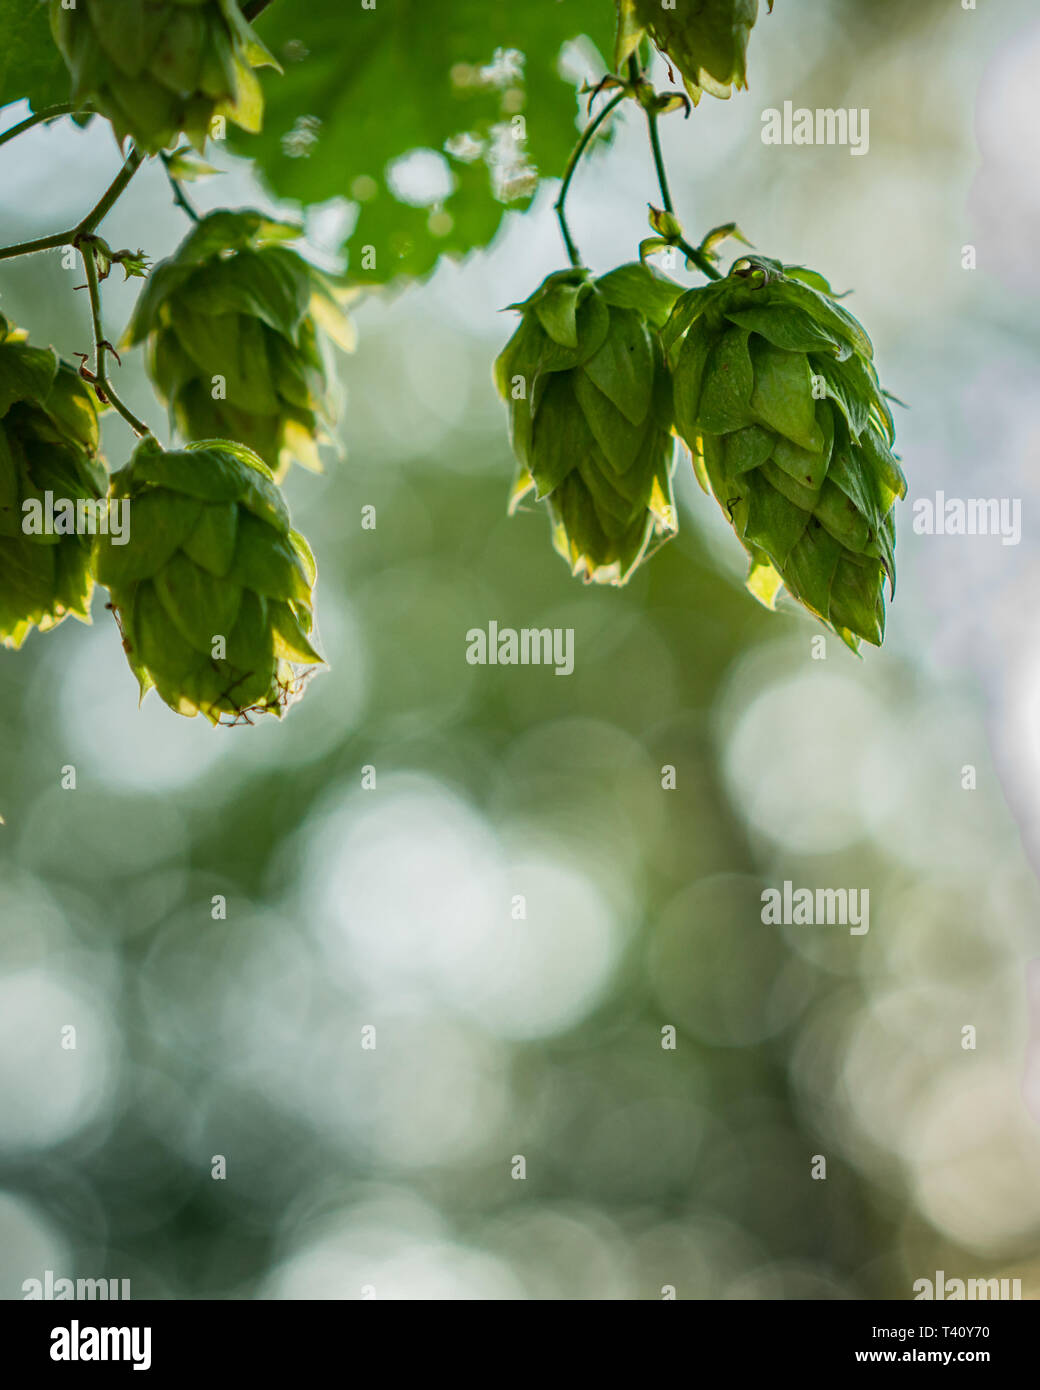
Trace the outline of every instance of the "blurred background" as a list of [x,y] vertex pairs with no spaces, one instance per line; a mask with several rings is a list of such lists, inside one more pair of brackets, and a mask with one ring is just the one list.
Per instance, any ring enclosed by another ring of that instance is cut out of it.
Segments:
[[[554,553],[541,509],[505,517],[512,460],[489,369],[514,317],[498,313],[565,263],[546,182],[527,215],[508,214],[491,247],[403,292],[372,292],[355,306],[359,351],[342,360],[344,461],[286,483],[295,521],[319,554],[318,619],[328,665],[284,723],[214,730],[137,693],[100,594],[91,628],[72,622],[0,659],[0,1297],[20,1298],[27,1278],[130,1278],[133,1297],[546,1299],[765,1298],[910,1298],[919,1278],[1020,1277],[1025,1298],[1040,1294],[1040,1131],[1021,1095],[1028,1041],[1027,968],[1037,951],[1040,779],[1038,288],[1040,23],[1031,0],[967,10],[953,0],[779,4],[751,36],[751,91],[662,123],[674,196],[691,239],[734,218],[760,252],[824,272],[873,336],[883,384],[907,404],[896,421],[911,497],[898,511],[900,578],[884,650],[857,660],[793,609],[769,615],[742,590],[743,553],[715,505],[680,465],[681,533],[623,590],[583,588]],[[108,132],[60,122],[3,148],[3,243],[68,226],[109,182],[119,159]],[[578,172],[569,204],[574,237],[598,273],[633,257],[657,188],[635,111]],[[2,311],[68,356],[89,346],[87,307],[54,253],[0,266]],[[466,630],[499,625],[574,628],[576,671],[466,665]],[[762,925],[760,894],[783,883],[870,890],[870,931]],[[946,495],[1022,498],[1023,541],[913,534],[911,502]],[[870,108],[870,151],[762,145],[761,112],[794,105]],[[167,255],[188,229],[158,169],[146,166],[103,229],[113,242]],[[242,160],[217,153],[224,176],[191,187],[199,206],[273,203]],[[161,424],[139,361],[127,358],[119,383],[132,409]],[[320,208],[308,221],[316,257],[349,207]],[[137,288],[106,284],[107,321],[121,332]],[[130,451],[119,419],[105,424],[113,467]],[[589,44],[566,57],[596,79],[603,69]]]

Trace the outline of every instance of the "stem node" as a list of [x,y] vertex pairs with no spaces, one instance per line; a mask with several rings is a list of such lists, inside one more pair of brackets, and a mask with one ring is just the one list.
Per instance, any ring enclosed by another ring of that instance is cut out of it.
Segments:
[[86,366],[85,355],[81,372],[85,379],[91,382],[99,402],[112,405],[140,438],[151,434],[149,427],[137,418],[121,400],[107,379],[105,356],[106,350],[111,352],[121,366],[120,357],[104,334],[102,323],[100,291],[94,244],[95,239],[91,233],[82,232],[77,234],[75,243],[84,262],[90,299],[95,351],[95,367],[92,373]]

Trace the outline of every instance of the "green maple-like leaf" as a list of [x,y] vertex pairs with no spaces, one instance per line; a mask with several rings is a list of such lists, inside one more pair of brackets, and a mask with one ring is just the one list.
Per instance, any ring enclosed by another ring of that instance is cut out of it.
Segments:
[[[603,54],[609,50],[613,16],[605,0],[555,0],[521,6],[506,0],[452,0],[451,5],[409,0],[373,8],[326,2],[272,6],[257,20],[257,30],[284,68],[284,75],[260,74],[267,108],[263,132],[249,139],[230,131],[232,145],[255,160],[273,193],[311,205],[342,197],[357,204],[357,218],[347,242],[350,277],[357,282],[378,283],[429,273],[443,254],[458,256],[492,241],[506,209],[527,207],[538,177],[559,176],[576,138],[576,88],[558,72],[560,51],[568,40],[589,35]],[[444,156],[453,189],[435,205],[416,207],[394,195],[393,163],[418,149]],[[513,140],[513,116],[523,116],[526,139]],[[376,255],[362,258],[365,245]]]

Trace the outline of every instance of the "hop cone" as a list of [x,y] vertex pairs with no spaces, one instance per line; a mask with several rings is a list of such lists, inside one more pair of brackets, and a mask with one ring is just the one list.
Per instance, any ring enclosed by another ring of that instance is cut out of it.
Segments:
[[58,360],[52,350],[33,347],[0,316],[0,638],[5,646],[18,648],[33,627],[48,631],[71,613],[88,623],[92,584],[90,569],[91,536],[78,534],[37,534],[23,528],[32,520],[23,503],[36,499],[43,515],[48,490],[55,502],[103,499],[108,476],[98,457],[98,425],[95,399],[74,370]]
[[352,328],[331,282],[283,242],[299,236],[299,227],[267,219],[257,213],[220,211],[203,218],[171,258],[154,267],[124,337],[128,346],[148,339],[149,370],[157,390],[169,407],[172,421],[185,439],[228,437],[245,443],[282,477],[293,459],[320,471],[318,445],[334,415],[325,332],[346,350],[353,346]]
[[674,468],[671,391],[658,331],[680,290],[641,264],[631,264],[594,281],[583,268],[552,274],[529,299],[513,307],[522,313],[521,323],[495,364],[495,383],[509,406],[511,441],[519,466],[511,497],[511,512],[533,488],[539,500],[547,500],[553,527],[553,543],[575,573],[595,582],[624,583],[651,546],[662,543],[676,532],[671,476]]
[[701,484],[713,492],[752,559],[748,588],[771,608],[781,585],[857,650],[860,638],[879,647],[885,630],[884,579],[894,593],[894,502],[905,495],[906,482],[892,451],[894,423],[872,362],[873,346],[857,320],[836,302],[826,281],[813,272],[762,258],[744,258],[722,279],[679,299],[665,333],[673,365],[677,431],[690,447]]
[[718,98],[729,98],[732,87],[746,88],[746,53],[749,36],[758,16],[758,0],[675,0],[675,8],[665,8],[659,0],[617,0],[619,18],[616,60],[618,68],[635,49],[645,33],[680,71],[693,102],[697,104],[703,90]]
[[129,499],[130,540],[122,547],[101,539],[97,553],[96,577],[109,589],[123,635],[128,660],[140,684],[142,697],[153,685],[170,708],[189,717],[201,712],[214,724],[222,714],[247,717],[254,711],[280,714],[303,685],[296,669],[323,661],[310,642],[315,564],[304,538],[292,530],[283,498],[264,463],[243,446],[225,441],[206,441],[176,452],[164,452],[153,439],[142,441],[129,464],[112,478],[112,496]]
[[72,76],[72,101],[91,104],[110,120],[121,142],[129,135],[142,150],[152,154],[173,144],[182,131],[201,153],[214,116],[223,115],[252,133],[261,130],[263,111],[262,92],[253,68],[263,65],[278,66],[242,15],[236,0],[79,0],[74,8],[65,8],[60,0],[50,0],[51,32]]

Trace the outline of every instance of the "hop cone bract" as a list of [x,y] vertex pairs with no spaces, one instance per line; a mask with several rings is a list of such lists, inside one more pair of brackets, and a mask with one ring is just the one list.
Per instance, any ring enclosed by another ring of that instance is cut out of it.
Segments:
[[617,0],[619,18],[616,60],[618,68],[638,44],[644,33],[683,75],[685,85],[694,103],[698,102],[703,90],[718,98],[729,98],[732,88],[746,88],[746,55],[749,36],[758,16],[758,0],[675,0],[674,8],[665,8],[659,0]]
[[872,344],[857,320],[835,301],[827,281],[813,272],[756,256],[736,262],[726,278],[687,293],[677,302],[665,333],[673,366],[677,430],[690,448],[700,480],[715,496],[752,559],[748,588],[771,608],[781,585],[857,650],[860,638],[880,646],[885,631],[884,579],[895,592],[894,503],[906,494],[906,480],[892,451],[894,423],[874,367]]
[[96,578],[110,590],[129,662],[144,695],[153,685],[169,707],[189,717],[201,712],[214,724],[225,714],[240,716],[267,711],[279,716],[303,686],[299,670],[323,661],[310,641],[315,564],[304,538],[291,529],[287,508],[269,469],[245,447],[221,439],[194,444],[182,451],[164,451],[149,438],[139,445],[128,465],[112,478],[112,496],[130,499],[130,540],[124,546],[98,541]]
[[187,439],[229,437],[250,447],[281,477],[294,459],[314,470],[320,469],[318,446],[334,416],[326,334],[346,350],[353,347],[352,327],[341,306],[342,292],[284,242],[300,235],[299,226],[270,220],[258,213],[217,211],[202,219],[172,257],[155,266],[139,299],[124,339],[128,346],[148,339],[149,372],[181,435]]
[[511,441],[519,466],[509,505],[512,512],[531,490],[548,503],[553,526],[553,543],[575,573],[595,582],[624,583],[650,548],[667,540],[677,531],[671,481],[674,464],[671,392],[659,331],[680,289],[638,262],[594,280],[584,268],[551,274],[529,299],[512,307],[522,312],[521,323],[495,363],[495,381],[510,410]]
[[129,135],[142,150],[152,154],[173,144],[182,131],[201,153],[214,116],[223,115],[251,133],[262,129],[263,97],[254,67],[265,65],[278,66],[241,13],[237,0],[81,0],[71,9],[58,0],[50,0],[51,32],[72,76],[72,101],[92,104],[111,122],[121,142]]
[[[14,329],[0,315],[0,638],[5,646],[18,648],[33,627],[48,631],[71,613],[87,623],[93,584],[90,571],[91,535],[77,532],[71,512],[77,502],[98,503],[107,490],[107,474],[100,460],[97,409],[93,395],[71,367],[60,362],[53,351],[28,345],[25,333]],[[55,530],[43,535],[49,491]]]

